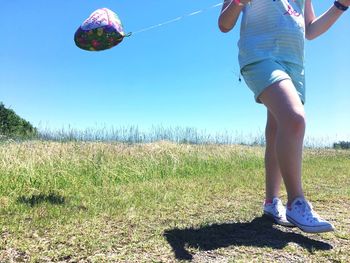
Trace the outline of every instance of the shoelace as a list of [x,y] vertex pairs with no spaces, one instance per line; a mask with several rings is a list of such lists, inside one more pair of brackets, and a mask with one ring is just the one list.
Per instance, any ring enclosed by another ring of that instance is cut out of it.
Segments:
[[312,206],[309,202],[305,201],[298,207],[300,207],[300,211],[303,217],[306,217],[306,220],[309,221],[320,221],[320,218],[318,214],[314,211]]

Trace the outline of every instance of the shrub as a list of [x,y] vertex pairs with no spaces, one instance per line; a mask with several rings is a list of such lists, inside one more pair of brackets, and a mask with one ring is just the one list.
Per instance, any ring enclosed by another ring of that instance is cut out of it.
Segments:
[[37,136],[37,129],[34,127],[27,121],[18,116],[13,110],[9,109],[6,108],[4,104],[0,101],[0,139],[3,138],[23,139]]

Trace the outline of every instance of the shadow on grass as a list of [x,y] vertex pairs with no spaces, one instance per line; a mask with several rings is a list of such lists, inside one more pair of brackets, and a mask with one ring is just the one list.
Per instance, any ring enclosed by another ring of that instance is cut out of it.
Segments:
[[62,196],[58,195],[54,193],[50,193],[48,194],[42,194],[32,195],[28,197],[26,196],[22,196],[18,197],[17,202],[26,204],[31,206],[32,207],[33,207],[42,203],[49,203],[55,205],[61,205],[65,203],[65,198]]
[[208,251],[231,246],[244,246],[267,247],[275,249],[282,249],[291,242],[295,243],[311,252],[318,250],[329,250],[333,248],[330,244],[321,241],[315,240],[297,233],[284,232],[273,227],[272,226],[272,222],[264,217],[258,217],[250,222],[244,223],[238,223],[216,224],[202,227],[198,229],[191,228],[185,229],[172,229],[164,232],[164,236],[174,251],[176,259],[181,260],[192,260],[193,256],[185,248],[194,248],[204,251]]

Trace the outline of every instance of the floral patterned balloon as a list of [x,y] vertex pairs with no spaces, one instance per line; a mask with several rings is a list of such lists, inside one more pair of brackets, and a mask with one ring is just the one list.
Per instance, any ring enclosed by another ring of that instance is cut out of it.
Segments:
[[123,28],[122,24],[117,14],[110,10],[106,8],[102,8],[93,12],[88,19],[86,19],[83,23],[77,30],[74,37],[75,42],[78,47],[85,50],[92,51],[99,51],[108,49],[113,47],[119,44],[123,39],[126,35]]

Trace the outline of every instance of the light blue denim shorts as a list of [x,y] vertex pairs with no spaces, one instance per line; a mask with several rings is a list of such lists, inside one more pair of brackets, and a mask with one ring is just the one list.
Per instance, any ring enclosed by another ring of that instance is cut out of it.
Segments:
[[303,104],[305,103],[305,80],[304,67],[297,64],[287,62],[279,61],[272,59],[267,59],[244,66],[241,70],[241,73],[247,85],[252,91],[254,94],[255,101],[258,103],[262,103],[259,98],[259,97],[266,88],[275,83],[282,80],[289,79],[291,80]]

